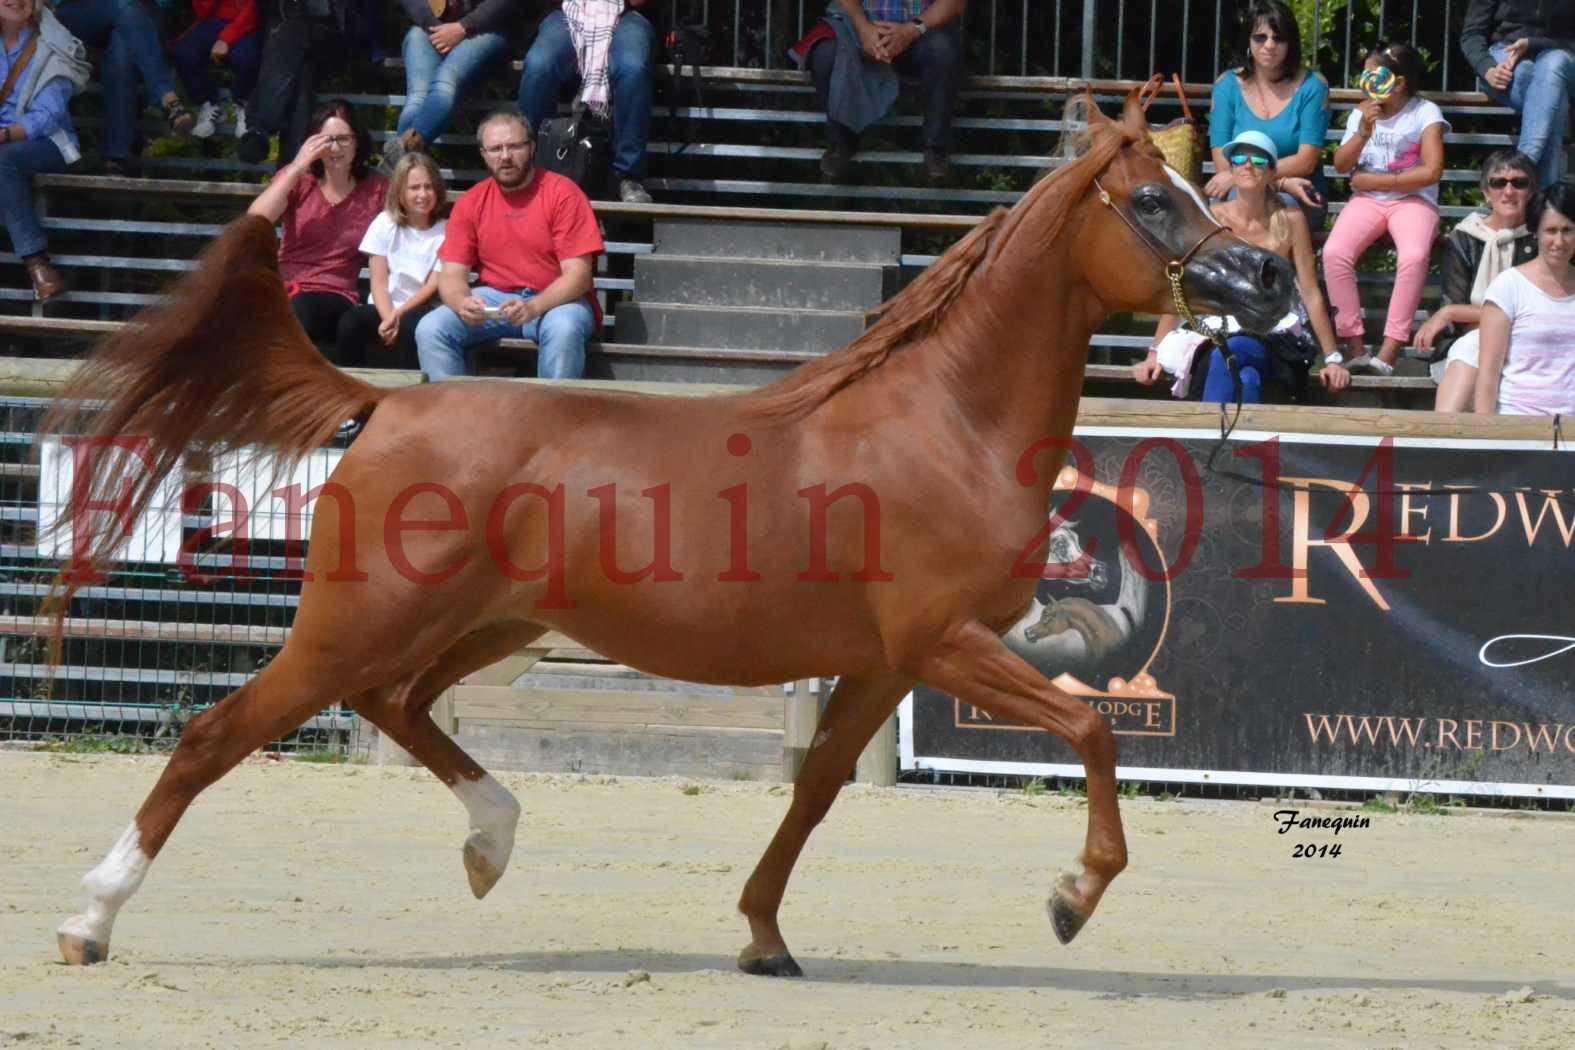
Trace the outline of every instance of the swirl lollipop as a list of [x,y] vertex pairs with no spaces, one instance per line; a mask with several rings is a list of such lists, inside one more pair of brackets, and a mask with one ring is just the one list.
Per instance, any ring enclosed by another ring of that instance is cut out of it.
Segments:
[[1382,102],[1392,95],[1398,84],[1398,78],[1391,70],[1384,66],[1364,70],[1358,80],[1358,86],[1369,99]]

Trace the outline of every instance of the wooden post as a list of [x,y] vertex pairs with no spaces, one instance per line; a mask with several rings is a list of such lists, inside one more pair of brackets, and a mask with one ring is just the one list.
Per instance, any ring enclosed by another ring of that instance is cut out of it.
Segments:
[[783,767],[783,780],[789,782],[795,780],[809,751],[818,722],[819,708],[817,697],[809,688],[809,682],[801,680],[793,683],[793,692],[785,698],[784,708]]
[[897,731],[895,715],[893,713],[876,732],[858,758],[855,771],[855,782],[883,786],[894,786],[897,781]]
[[433,703],[430,713],[432,719],[439,729],[450,736],[457,734],[458,728],[457,720],[454,715],[454,701],[455,687],[452,686],[442,692]]
[[387,734],[379,730],[377,740],[376,759],[376,765],[399,766],[415,766],[420,765],[418,761],[390,738]]

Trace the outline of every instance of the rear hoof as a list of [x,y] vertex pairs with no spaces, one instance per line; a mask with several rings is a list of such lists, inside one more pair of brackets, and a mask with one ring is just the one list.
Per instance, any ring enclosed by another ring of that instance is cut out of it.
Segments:
[[789,952],[785,951],[768,957],[750,956],[747,951],[739,956],[738,967],[744,973],[757,976],[782,977],[803,977],[803,971],[793,958]]
[[463,859],[470,887],[476,899],[483,899],[504,874],[504,868],[494,864],[472,838],[466,842],[463,852]]
[[1068,900],[1076,892],[1076,880],[1071,874],[1062,874],[1058,879],[1054,890],[1047,904],[1047,909],[1054,933],[1061,944],[1068,944],[1073,940],[1088,921],[1088,916],[1079,911]]
[[61,930],[57,934],[57,944],[64,962],[69,965],[82,966],[100,963],[107,959],[107,943],[103,943]]

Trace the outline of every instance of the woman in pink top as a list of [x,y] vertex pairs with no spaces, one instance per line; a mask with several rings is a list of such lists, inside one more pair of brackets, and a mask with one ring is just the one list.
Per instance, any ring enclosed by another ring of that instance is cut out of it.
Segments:
[[363,234],[384,205],[388,179],[367,169],[372,157],[370,138],[356,120],[348,103],[338,100],[326,103],[314,113],[309,133],[293,161],[281,169],[247,210],[282,225],[278,265],[296,316],[312,341],[325,348],[334,346],[340,317],[359,303],[359,278],[364,259],[359,247]]
[[1480,325],[1480,358],[1474,397],[1476,413],[1575,415],[1575,293],[1575,268],[1570,264],[1575,251],[1575,181],[1567,180],[1549,185],[1537,194],[1527,212],[1527,225],[1536,232],[1538,255],[1527,263],[1500,273],[1487,288]]

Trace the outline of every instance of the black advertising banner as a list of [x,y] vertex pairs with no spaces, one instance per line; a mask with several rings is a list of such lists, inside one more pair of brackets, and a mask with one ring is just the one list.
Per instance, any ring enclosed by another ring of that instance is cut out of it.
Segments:
[[[1207,470],[1217,433],[1079,429],[1052,503],[1050,557],[1031,609],[1005,637],[1007,644],[1061,686],[1104,713],[1118,737],[1118,770],[1124,779],[1575,797],[1575,455],[1545,443],[1415,440],[1242,433],[1226,443]],[[1082,775],[1073,750],[1049,732],[1003,723],[954,698],[920,687],[904,705],[901,732],[903,766],[968,772]]]

